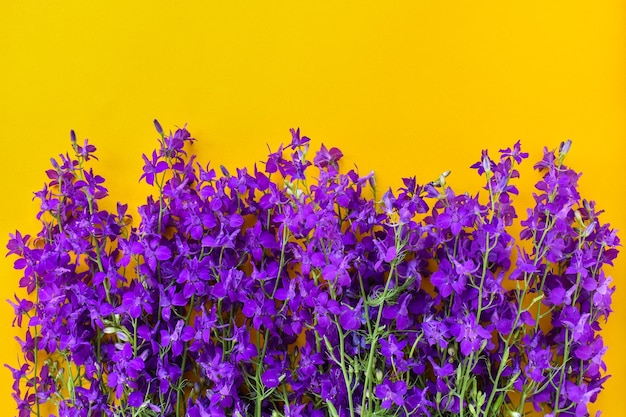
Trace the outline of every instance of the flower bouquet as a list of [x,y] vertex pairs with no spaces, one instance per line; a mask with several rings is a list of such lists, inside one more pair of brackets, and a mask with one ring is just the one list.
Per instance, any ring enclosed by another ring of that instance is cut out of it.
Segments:
[[582,199],[577,189],[578,174],[563,163],[572,143],[564,141],[556,151],[546,151],[534,168],[541,173],[533,203],[519,224],[514,203],[519,164],[528,157],[517,143],[493,159],[486,150],[473,168],[486,181],[483,193],[455,192],[446,182],[447,173],[421,185],[415,177],[403,179],[403,187],[378,194],[373,174],[340,169],[341,150],[323,146],[313,153],[309,138],[292,129],[290,143],[271,153],[262,165],[230,171],[198,163],[188,152],[194,140],[185,127],[167,135],[156,121],[159,147],[144,158],[142,179],[155,190],[138,210],[140,222],[133,222],[125,204],[109,205],[103,178],[93,171],[94,146],[71,135],[72,153],[53,158],[48,182],[39,193],[41,230],[35,237],[15,232],[7,245],[28,296],[10,301],[15,310],[14,325],[25,326],[25,336],[19,339],[24,359],[11,367],[19,416],[249,416],[262,417],[485,416],[522,416],[533,410],[548,416],[585,416],[606,380],[600,325],[611,312],[612,283],[602,267],[614,261],[620,241],[592,201]]

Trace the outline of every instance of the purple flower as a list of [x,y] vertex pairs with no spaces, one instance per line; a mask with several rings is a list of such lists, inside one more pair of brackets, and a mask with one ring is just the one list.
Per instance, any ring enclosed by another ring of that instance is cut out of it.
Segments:
[[465,316],[456,323],[453,323],[450,327],[450,334],[455,337],[456,341],[460,343],[460,350],[463,355],[467,356],[484,348],[490,349],[493,345],[491,341],[491,333],[482,326],[475,323],[475,319],[470,316]]
[[375,393],[378,398],[382,400],[381,406],[385,409],[391,409],[392,405],[401,406],[405,405],[405,399],[404,397],[407,391],[406,381],[400,380],[393,382],[386,378],[381,385],[376,386]]
[[21,257],[24,256],[25,251],[28,251],[28,243],[30,239],[30,235],[26,235],[22,236],[22,234],[18,231],[16,231],[15,234],[9,233],[10,238],[6,246],[9,250],[5,256],[9,256],[15,254]]
[[161,336],[161,340],[160,345],[164,347],[171,346],[173,356],[179,356],[183,351],[185,343],[193,339],[195,332],[192,326],[186,326],[183,320],[178,320],[173,331],[161,330],[160,334]]
[[340,308],[339,318],[339,322],[342,328],[346,330],[358,330],[361,326],[361,321],[362,315],[361,311],[362,307],[363,299],[359,299],[357,305],[353,308],[343,305]]
[[17,322],[18,327],[22,327],[22,323],[23,315],[29,313],[33,309],[34,305],[32,301],[25,299],[21,299],[14,295],[16,302],[17,303],[13,303],[10,299],[6,301],[14,308],[14,319],[12,323],[13,328]]
[[140,180],[144,178],[149,185],[153,185],[154,181],[155,175],[163,172],[168,169],[168,165],[166,161],[160,160],[157,155],[156,151],[153,151],[151,160],[146,155],[142,155],[145,163],[143,169],[145,173],[141,175]]
[[316,167],[323,168],[331,168],[335,171],[337,168],[337,162],[343,157],[343,153],[338,149],[333,147],[329,150],[323,145],[321,145],[320,151],[318,151],[314,159],[314,163]]
[[[60,415],[123,414],[140,409],[160,415],[238,416],[282,410],[286,416],[367,415],[385,408],[398,415],[452,415],[469,405],[496,412],[498,402],[521,410],[520,397],[540,410],[550,409],[564,415],[584,415],[606,382],[605,345],[598,333],[610,312],[614,284],[603,268],[614,263],[620,242],[614,229],[601,221],[601,210],[578,194],[578,173],[563,165],[571,142],[545,153],[535,167],[541,174],[519,235],[515,230],[518,165],[528,156],[517,142],[493,160],[485,149],[474,167],[486,182],[481,192],[458,192],[447,183],[448,171],[432,182],[420,186],[415,176],[402,179],[402,187],[377,196],[373,173],[340,172],[341,150],[321,146],[310,162],[311,139],[291,128],[289,144],[268,155],[264,172],[239,168],[215,170],[200,164],[184,150],[194,140],[185,127],[167,135],[155,119],[159,148],[144,156],[141,179],[156,188],[139,209],[139,224],[133,224],[126,204],[109,205],[104,180],[89,165],[96,148],[87,141],[80,147],[71,133],[73,156],[61,154],[46,172],[48,181],[39,192],[41,231],[33,238],[15,231],[6,246],[20,275],[19,285],[39,297],[10,299],[14,312],[13,325],[26,326],[24,340],[17,339],[23,353],[22,365],[10,368],[19,416],[28,416],[37,402],[46,407],[54,398]],[[469,382],[471,390],[463,397],[458,389]],[[313,164],[319,169],[313,177],[307,169]],[[476,396],[488,403],[471,403]],[[526,387],[526,396],[515,395]]]
[[153,300],[152,296],[141,283],[133,281],[127,291],[123,295],[121,305],[115,309],[118,314],[127,314],[132,318],[136,319],[141,316],[143,311],[146,311],[149,315],[154,311],[152,306]]
[[424,318],[422,325],[423,331],[427,341],[430,346],[437,345],[444,350],[448,344],[447,338],[450,336],[448,327],[443,320],[441,321],[431,315],[429,315]]
[[387,340],[383,339],[380,340],[381,348],[381,354],[387,358],[391,360],[399,360],[403,358],[404,354],[403,350],[407,343],[407,340],[398,341],[396,337],[392,333]]
[[264,385],[269,388],[275,388],[279,386],[282,378],[281,372],[277,369],[271,368],[265,371],[261,376],[261,380],[262,380]]
[[462,265],[458,270],[446,259],[442,259],[439,265],[439,270],[434,273],[431,277],[431,281],[435,287],[439,290],[440,295],[445,298],[449,297],[454,292],[461,295],[466,289],[467,278],[466,270]]
[[[134,372],[137,376],[139,371],[143,369],[142,361],[141,360],[133,362],[133,358],[132,347],[130,343],[125,343],[120,350],[115,353],[113,357],[115,365],[115,370],[108,375],[107,385],[115,390],[116,398],[121,398],[124,392],[124,388],[127,387],[130,378],[130,373]],[[132,368],[130,365],[131,361],[133,364]]]
[[295,129],[291,128],[290,132],[292,136],[292,141],[290,145],[292,148],[296,148],[304,145],[310,141],[310,140],[311,139],[306,136],[301,136],[300,133],[300,128]]
[[257,356],[258,352],[257,348],[251,340],[251,336],[245,327],[239,327],[234,323],[234,337],[231,339],[236,342],[233,349],[234,357],[237,362],[244,361],[249,361]]
[[154,239],[147,244],[144,248],[143,254],[145,258],[148,265],[152,271],[156,270],[158,260],[159,261],[163,261],[167,260],[171,257],[172,253],[170,249],[166,246],[160,245],[158,240]]
[[[92,158],[98,160],[98,158],[94,154],[97,148],[93,145],[88,143],[88,139],[85,139],[83,145],[84,146],[76,145],[76,150],[78,155],[82,157],[84,161],[88,161]],[[72,129],[71,134],[73,143],[76,143],[76,139],[74,131]]]
[[529,154],[525,152],[521,152],[521,144],[518,140],[514,145],[512,149],[508,148],[499,151],[503,157],[510,157],[514,159],[517,164],[521,164],[522,160],[528,158]]
[[575,415],[587,415],[588,411],[587,404],[590,402],[591,398],[595,396],[599,390],[599,388],[594,389],[588,391],[586,385],[584,384],[579,385],[571,381],[565,381],[565,391],[567,395],[567,399],[573,404],[576,404],[575,411]]

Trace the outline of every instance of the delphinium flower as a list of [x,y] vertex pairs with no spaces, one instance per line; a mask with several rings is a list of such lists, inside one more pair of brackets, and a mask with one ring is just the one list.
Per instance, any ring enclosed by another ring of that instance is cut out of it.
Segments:
[[[46,171],[50,181],[36,196],[42,203],[38,217],[42,223],[42,229],[31,245],[27,245],[29,239],[16,233],[9,242],[9,251],[21,257],[16,266],[25,271],[19,284],[32,294],[32,302],[20,301],[20,322],[23,314],[30,317],[25,341],[22,345],[26,360],[32,364],[22,376],[29,388],[23,398],[29,406],[20,409],[21,416],[33,412],[40,413],[40,405],[47,402],[56,403],[62,412],[101,413],[109,407],[103,383],[105,353],[101,346],[105,337],[103,319],[112,313],[114,296],[108,280],[102,279],[108,273],[105,269],[117,255],[115,242],[129,220],[123,213],[118,215],[99,209],[98,202],[108,194],[102,178],[85,167],[85,163],[94,157],[95,147],[86,141],[83,146],[77,145],[73,131],[70,139],[76,156],[60,155],[59,160],[52,160],[53,169]],[[68,387],[70,397],[64,398],[68,393],[60,387]]]
[[[537,410],[548,410],[555,415],[586,415],[587,404],[595,399],[606,377],[601,375],[601,371],[606,369],[601,357],[606,350],[598,333],[601,319],[606,319],[612,310],[606,302],[614,289],[607,287],[603,266],[610,265],[617,254],[616,248],[620,242],[610,225],[600,223],[594,203],[581,199],[577,189],[579,174],[565,166],[563,161],[571,146],[570,141],[562,143],[557,152],[545,150],[543,159],[534,167],[543,173],[543,179],[537,183],[538,193],[534,195],[536,204],[522,223],[524,227],[520,236],[532,242],[532,251],[526,258],[533,261],[534,271],[522,273],[523,280],[534,285],[530,297],[542,296],[541,304],[537,303],[533,313],[551,318],[550,328],[542,328],[538,319],[531,330],[537,335],[528,355],[528,363],[534,363],[547,348],[554,353],[549,358],[549,366],[544,367],[546,382],[539,382],[540,377],[534,369],[525,377],[530,378],[536,383],[526,384],[522,395],[531,397]],[[598,296],[601,290],[608,298]]]
[[7,246],[23,275],[19,283],[31,296],[10,301],[16,314],[14,324],[28,326],[21,344],[25,363],[11,368],[19,416],[43,414],[42,404],[56,404],[56,415],[210,416],[321,416],[346,417],[382,415],[489,416],[508,411],[522,414],[531,403],[538,411],[555,415],[586,415],[588,403],[594,401],[606,378],[599,321],[611,313],[612,280],[602,268],[614,260],[619,242],[614,230],[599,221],[600,210],[577,194],[578,174],[562,165],[571,143],[565,142],[557,152],[546,152],[536,168],[544,174],[537,187],[534,206],[522,222],[521,242],[513,239],[517,169],[526,157],[519,142],[501,152],[497,162],[485,151],[473,167],[486,179],[485,194],[457,193],[445,182],[449,172],[421,186],[415,177],[403,179],[403,187],[378,196],[373,175],[341,170],[342,151],[332,147],[312,152],[310,139],[292,128],[290,143],[278,147],[262,165],[230,171],[199,164],[188,152],[193,139],[185,127],[166,134],[156,120],[159,147],[144,158],[142,181],[154,188],[138,211],[141,222],[133,227],[125,205],[118,202],[115,213],[99,208],[107,193],[103,179],[88,166],[97,149],[87,141],[79,146],[72,131],[73,156],[61,155],[47,172],[49,182],[35,196],[41,200],[42,231],[34,238],[16,231]]

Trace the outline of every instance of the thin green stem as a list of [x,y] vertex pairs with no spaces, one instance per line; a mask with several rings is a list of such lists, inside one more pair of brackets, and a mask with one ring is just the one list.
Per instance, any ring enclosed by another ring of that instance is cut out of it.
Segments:
[[[365,372],[364,392],[363,392],[361,408],[363,414],[371,412],[371,401],[367,402],[368,395],[372,397],[372,382],[371,378],[373,374],[374,361],[380,328],[380,322],[382,318],[382,314],[384,305],[384,302],[381,302],[378,309],[373,333],[370,333],[371,339],[370,348],[367,365]],[[393,262],[381,297],[384,301],[387,296],[394,272],[397,263]]]
[[[177,417],[181,416],[181,409],[184,416],[185,410],[185,406],[184,401],[181,401],[181,395],[183,394],[184,390],[182,386],[184,380],[184,376],[187,356],[189,344],[185,343],[181,365],[181,374],[178,381],[177,398],[177,402],[176,415]],[[188,311],[185,320],[185,325],[189,325],[189,321],[192,314],[194,308],[195,298],[195,293],[191,298]]]

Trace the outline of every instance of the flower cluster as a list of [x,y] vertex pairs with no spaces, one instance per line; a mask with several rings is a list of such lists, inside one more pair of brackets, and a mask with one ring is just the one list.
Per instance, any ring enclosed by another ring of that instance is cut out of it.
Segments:
[[545,153],[535,168],[542,173],[532,207],[519,225],[513,203],[518,166],[527,156],[517,143],[493,160],[485,150],[474,167],[486,182],[484,194],[455,193],[446,183],[447,174],[421,186],[414,177],[404,179],[402,188],[377,196],[373,175],[340,170],[341,150],[322,146],[312,155],[309,138],[292,129],[290,143],[272,152],[260,168],[217,171],[187,155],[192,139],[185,127],[167,135],[155,120],[160,148],[144,157],[143,179],[155,191],[139,209],[140,223],[134,226],[124,203],[109,212],[101,201],[108,195],[102,178],[89,167],[96,148],[86,141],[80,146],[72,132],[72,153],[52,160],[48,183],[35,195],[41,202],[41,230],[35,238],[15,232],[7,246],[29,297],[10,301],[15,310],[14,324],[27,327],[20,342],[25,360],[12,370],[19,416],[42,415],[52,403],[54,416],[253,416],[257,417],[456,416],[522,415],[530,407],[549,416],[584,416],[606,380],[600,324],[611,313],[612,284],[603,267],[615,259],[619,242],[614,230],[600,220],[594,203],[580,198],[577,187],[578,174],[563,164],[570,142]]

